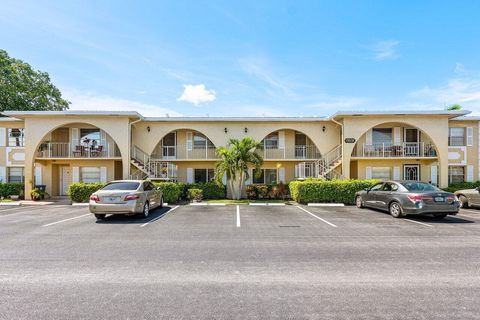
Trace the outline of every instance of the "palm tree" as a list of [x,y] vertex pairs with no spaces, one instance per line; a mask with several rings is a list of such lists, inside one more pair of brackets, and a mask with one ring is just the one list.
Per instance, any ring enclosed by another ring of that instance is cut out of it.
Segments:
[[228,139],[227,148],[223,147],[218,147],[216,152],[220,159],[216,164],[215,171],[215,175],[217,182],[221,182],[223,176],[226,175],[228,187],[231,191],[231,198],[237,200],[241,198],[245,183],[249,176],[248,170],[249,166],[254,166],[258,174],[260,174],[260,168],[263,163],[263,157],[257,153],[257,150],[261,149],[261,143],[256,141],[250,137],[246,137],[241,140],[235,139]]

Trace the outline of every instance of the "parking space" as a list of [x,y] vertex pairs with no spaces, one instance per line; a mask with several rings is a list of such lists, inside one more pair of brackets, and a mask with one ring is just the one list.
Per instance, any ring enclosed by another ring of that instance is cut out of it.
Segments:
[[[411,217],[396,219],[383,212],[352,207],[310,207],[301,205],[271,206],[168,206],[154,211],[148,218],[110,216],[97,222],[86,207],[53,206],[0,209],[0,292],[7,303],[0,304],[0,310],[6,318],[80,318],[86,311],[93,318],[138,318],[147,313],[150,317],[181,318],[194,314],[201,318],[233,318],[247,307],[254,314],[267,316],[273,312],[284,318],[311,318],[312,314],[334,315],[338,318],[352,318],[359,313],[368,311],[372,317],[382,318],[391,313],[413,318],[422,313],[442,311],[440,319],[473,318],[480,310],[473,297],[480,295],[480,280],[477,269],[480,262],[480,212],[474,209],[462,210],[459,216],[438,220],[427,217]],[[65,297],[61,307],[53,304],[55,294]],[[348,309],[338,305],[339,300],[349,301]],[[396,299],[386,299],[393,291]],[[430,298],[432,290],[436,292],[435,300]],[[179,310],[191,313],[179,315]]]

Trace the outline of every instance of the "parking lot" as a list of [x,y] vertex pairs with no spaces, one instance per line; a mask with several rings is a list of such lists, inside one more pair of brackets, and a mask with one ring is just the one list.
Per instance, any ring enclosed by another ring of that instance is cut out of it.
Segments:
[[474,209],[462,210],[458,216],[437,220],[427,217],[411,217],[395,219],[383,212],[352,207],[264,206],[186,206],[166,207],[152,212],[147,219],[112,215],[97,223],[86,207],[48,206],[0,208],[0,319],[22,318],[35,319],[58,318],[150,319],[233,318],[264,319],[272,318],[305,319],[358,319],[362,318],[401,319],[478,319],[480,314],[480,211]]

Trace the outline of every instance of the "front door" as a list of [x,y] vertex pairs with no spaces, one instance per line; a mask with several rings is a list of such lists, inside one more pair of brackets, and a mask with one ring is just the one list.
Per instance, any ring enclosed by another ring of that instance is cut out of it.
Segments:
[[67,166],[61,166],[59,169],[59,178],[60,176],[59,183],[59,195],[62,196],[66,196],[68,193],[68,188],[70,177],[70,168]]
[[419,165],[404,165],[404,180],[417,181],[421,180],[420,179],[420,170]]

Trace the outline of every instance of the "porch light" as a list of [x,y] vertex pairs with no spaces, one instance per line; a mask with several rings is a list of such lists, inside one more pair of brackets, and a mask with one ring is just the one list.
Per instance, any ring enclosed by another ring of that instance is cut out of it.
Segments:
[[224,130],[225,133],[228,133],[228,128],[225,127]]
[[246,133],[248,132],[248,128],[246,126],[244,129],[245,134]]
[[151,128],[150,130],[150,126],[147,126],[147,131],[150,132]]
[[322,128],[322,131],[325,132],[326,131],[326,127],[325,124]]

